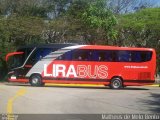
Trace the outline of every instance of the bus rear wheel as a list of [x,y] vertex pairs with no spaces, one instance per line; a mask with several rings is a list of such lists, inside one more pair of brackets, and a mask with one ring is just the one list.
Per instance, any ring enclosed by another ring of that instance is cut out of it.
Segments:
[[111,80],[110,87],[110,88],[115,89],[119,89],[123,87],[123,84],[121,79],[117,77],[118,78],[114,78]]
[[30,79],[30,82],[31,86],[40,87],[38,86],[43,86],[44,84],[43,82],[42,84],[42,79],[40,75],[34,74],[36,75],[32,75]]

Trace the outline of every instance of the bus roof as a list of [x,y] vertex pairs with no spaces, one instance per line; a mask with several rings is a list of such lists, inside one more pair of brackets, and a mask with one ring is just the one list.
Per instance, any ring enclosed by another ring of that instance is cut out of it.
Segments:
[[138,50],[143,51],[145,50],[148,51],[152,51],[155,49],[151,48],[142,48],[138,47],[140,48],[136,47],[125,47],[111,46],[97,45],[88,45],[80,49],[91,49],[104,50],[136,50],[134,51]]
[[73,43],[53,43],[51,44],[42,44],[34,45],[36,44],[31,45],[27,45],[22,47],[17,48],[19,49],[30,48],[36,48],[34,47],[41,48],[60,48],[72,46],[77,45],[79,44]]
[[[137,51],[135,50],[145,51],[143,50],[150,51],[154,51],[154,49],[152,48],[142,48],[138,47],[140,48],[136,47],[124,47],[112,46],[98,45],[85,45],[79,49],[90,49],[105,50],[133,50]],[[52,44],[44,44],[34,45],[30,45],[24,46],[19,48],[18,51],[19,49],[30,48],[36,48],[34,47],[41,48],[58,48],[58,49],[67,47],[71,46],[75,46],[80,44],[74,43],[54,43]]]

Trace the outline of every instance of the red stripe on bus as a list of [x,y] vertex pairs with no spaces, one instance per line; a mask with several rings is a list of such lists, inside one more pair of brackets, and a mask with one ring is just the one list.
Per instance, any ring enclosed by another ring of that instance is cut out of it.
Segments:
[[9,79],[10,82],[22,82],[26,83],[29,82],[29,79]]
[[30,65],[25,65],[26,68],[32,68],[34,66]]
[[7,62],[9,58],[10,57],[15,55],[19,55],[25,53],[23,52],[11,52],[13,53],[9,53],[7,54],[5,59],[6,59]]

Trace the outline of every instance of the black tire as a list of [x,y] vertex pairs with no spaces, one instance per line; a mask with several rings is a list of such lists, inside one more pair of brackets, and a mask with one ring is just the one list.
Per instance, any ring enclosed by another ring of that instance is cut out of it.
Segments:
[[42,84],[42,79],[40,75],[34,74],[36,75],[32,75],[30,79],[30,82],[31,86],[40,87],[38,86],[43,86],[44,84],[43,82]]
[[115,89],[121,89],[123,87],[123,83],[121,79],[119,78],[114,78],[111,80],[110,87],[110,88]]

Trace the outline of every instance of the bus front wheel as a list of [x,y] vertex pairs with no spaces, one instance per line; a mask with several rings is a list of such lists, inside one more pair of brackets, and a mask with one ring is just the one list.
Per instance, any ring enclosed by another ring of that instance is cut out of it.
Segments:
[[119,89],[123,87],[123,84],[121,79],[117,77],[118,78],[114,78],[111,80],[110,87],[110,88],[115,89]]
[[42,79],[40,75],[34,74],[36,75],[32,75],[30,79],[30,82],[31,86],[37,86],[35,87],[42,86],[43,86]]

